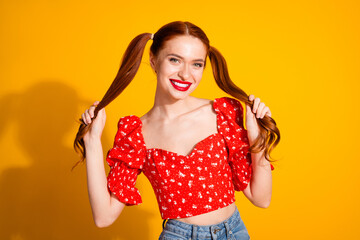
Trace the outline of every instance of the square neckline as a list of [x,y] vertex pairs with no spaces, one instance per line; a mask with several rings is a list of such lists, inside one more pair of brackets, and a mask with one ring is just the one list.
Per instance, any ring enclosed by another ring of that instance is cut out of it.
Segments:
[[216,126],[217,132],[211,134],[199,141],[195,144],[188,154],[185,155],[171,151],[164,149],[156,147],[150,148],[148,148],[145,142],[142,130],[143,123],[139,116],[134,115],[132,115],[139,119],[140,125],[140,137],[142,138],[144,146],[146,150],[146,152],[156,151],[165,152],[172,154],[174,154],[179,157],[182,157],[187,158],[191,157],[199,145],[203,144],[206,141],[212,137],[221,136],[218,129],[219,129],[219,117],[218,112],[215,110],[214,105],[216,100],[217,102],[217,98],[216,97],[213,101],[212,107],[216,114]]

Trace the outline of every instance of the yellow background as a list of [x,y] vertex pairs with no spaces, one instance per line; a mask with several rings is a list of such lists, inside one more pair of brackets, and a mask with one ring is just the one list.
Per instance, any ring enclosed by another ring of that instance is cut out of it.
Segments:
[[[142,195],[143,205],[126,208],[118,220],[109,228],[97,229],[93,223],[87,194],[85,165],[70,172],[71,167],[78,159],[72,148],[73,140],[78,127],[76,121],[87,107],[96,100],[100,100],[116,75],[123,52],[133,37],[144,32],[154,32],[163,25],[173,20],[186,20],[195,23],[207,33],[212,45],[218,48],[227,60],[231,77],[245,91],[260,97],[270,108],[282,134],[282,141],[274,153],[277,160],[273,174],[273,196],[271,205],[267,210],[254,207],[241,193],[236,193],[237,205],[252,239],[360,239],[359,219],[360,190],[359,185],[359,123],[360,9],[358,1],[343,0],[333,1],[221,1],[138,1],[39,1],[2,1],[0,3],[0,108],[1,112],[0,125],[0,239],[22,240],[53,239],[157,239],[162,229],[160,215],[151,185],[143,174],[139,176],[137,185]],[[149,42],[139,73],[125,92],[106,108],[108,120],[103,137],[104,154],[112,145],[119,117],[130,114],[143,115],[152,105],[156,80],[150,67],[148,57]],[[225,96],[215,85],[209,64],[201,84],[193,96],[212,98]]]

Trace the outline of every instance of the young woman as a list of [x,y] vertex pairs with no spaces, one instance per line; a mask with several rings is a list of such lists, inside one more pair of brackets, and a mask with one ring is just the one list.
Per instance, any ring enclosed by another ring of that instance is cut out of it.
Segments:
[[[138,36],[131,42],[123,57],[122,63],[117,76],[102,100],[96,102],[82,114],[81,123],[74,145],[76,150],[81,150],[82,160],[86,159],[89,197],[95,223],[99,228],[111,225],[118,217],[125,206],[137,205],[142,202],[140,194],[135,185],[137,175],[143,172],[151,183],[158,202],[160,213],[163,221],[163,230],[159,239],[250,239],[235,203],[234,191],[243,191],[244,195],[256,206],[266,208],[270,203],[272,188],[271,165],[269,161],[269,153],[279,142],[280,134],[267,106],[252,95],[248,96],[232,82],[229,76],[225,60],[217,49],[211,46],[205,33],[198,27],[188,22],[177,21],[168,24],[159,29],[155,34],[145,33]],[[133,79],[140,65],[145,45],[149,40],[153,40],[150,50],[150,63],[157,76],[157,86],[153,107],[142,117],[131,115],[120,118],[113,148],[108,151],[106,160],[110,167],[107,177],[104,170],[102,145],[100,141],[106,118],[104,107],[119,95]],[[234,98],[225,97],[212,100],[196,98],[190,95],[201,80],[207,57],[209,57],[213,70],[214,77],[219,87]],[[243,109],[238,99],[246,104],[245,125],[243,121]]]

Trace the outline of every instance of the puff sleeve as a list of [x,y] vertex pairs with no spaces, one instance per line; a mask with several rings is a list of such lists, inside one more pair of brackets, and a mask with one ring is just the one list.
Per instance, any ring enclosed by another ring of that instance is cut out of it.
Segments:
[[137,177],[142,171],[145,160],[146,152],[146,148],[141,133],[141,120],[135,116],[132,115],[121,118],[118,123],[118,130],[115,137],[113,148],[110,149],[107,154],[106,161],[110,167],[110,171],[107,177],[108,189],[111,192],[122,202],[128,206],[141,204],[142,201],[139,190],[135,186]]
[[240,102],[232,98],[224,97],[214,100],[214,109],[217,114],[218,128],[219,133],[222,135],[225,141],[228,152],[228,162],[232,172],[232,182],[233,182],[235,191],[243,191],[247,186],[250,181],[252,173],[251,158],[251,154],[249,150],[250,145],[248,140],[247,133],[243,126],[243,108]]

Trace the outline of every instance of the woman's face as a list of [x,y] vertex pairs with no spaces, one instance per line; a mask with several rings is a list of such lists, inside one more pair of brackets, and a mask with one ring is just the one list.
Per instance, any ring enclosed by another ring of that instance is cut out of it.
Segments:
[[202,77],[207,52],[204,44],[197,38],[190,36],[179,36],[165,42],[164,47],[159,52],[157,56],[150,55],[150,62],[157,75],[157,93],[175,99],[183,99],[189,95],[198,85]]

